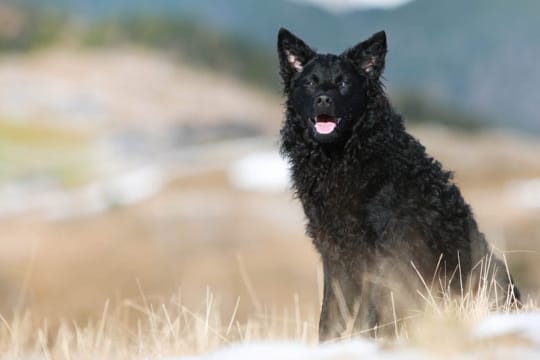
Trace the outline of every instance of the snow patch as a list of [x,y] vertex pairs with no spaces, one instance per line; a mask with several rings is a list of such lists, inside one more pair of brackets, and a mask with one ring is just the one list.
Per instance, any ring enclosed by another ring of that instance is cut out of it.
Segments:
[[473,336],[479,339],[493,338],[505,336],[517,336],[527,340],[539,346],[540,346],[540,313],[518,313],[514,314],[494,314],[487,317],[478,324],[473,331]]
[[298,343],[287,342],[275,343],[251,343],[238,345],[222,349],[207,355],[192,357],[177,358],[177,360],[231,360],[244,359],[273,360],[277,359],[284,360],[296,360],[311,359],[315,360],[334,359],[339,355],[339,359],[356,359],[360,357],[371,356],[377,351],[377,346],[374,342],[367,340],[356,340],[348,342],[322,345],[317,347]]
[[235,187],[242,190],[265,192],[278,192],[287,190],[290,186],[290,178],[288,166],[285,160],[280,157],[277,151],[263,151],[250,154],[234,162],[228,169],[228,177],[231,184]]
[[506,191],[506,195],[510,202],[515,206],[521,208],[532,209],[530,208],[540,209],[540,178],[536,179],[532,179],[515,181],[510,182],[507,187]]
[[399,7],[413,0],[291,0],[293,1],[310,3],[320,7],[330,12],[341,13],[357,10],[374,9],[378,8],[383,9],[389,9]]
[[[10,184],[0,188],[0,218],[27,214],[32,213],[43,217],[48,220],[62,220],[87,216],[97,214],[117,206],[122,206],[134,204],[152,197],[160,192],[166,184],[167,179],[164,171],[161,167],[149,165],[125,171],[91,183],[80,188],[69,190],[48,184],[34,188],[29,188],[23,184]],[[47,186],[51,186],[53,188],[48,191]]]
[[253,343],[234,345],[209,354],[199,356],[172,358],[166,360],[235,360],[246,359],[269,360],[338,360],[374,359],[393,360],[391,359],[410,360],[420,360],[429,358],[424,354],[412,349],[401,349],[398,351],[382,351],[375,341],[368,339],[357,339],[353,340],[312,346],[298,343],[287,342],[265,343]]

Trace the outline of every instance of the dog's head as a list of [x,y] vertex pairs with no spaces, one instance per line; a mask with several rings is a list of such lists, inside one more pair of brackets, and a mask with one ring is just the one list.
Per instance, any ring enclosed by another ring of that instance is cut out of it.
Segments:
[[379,78],[383,70],[387,49],[385,32],[379,32],[340,55],[324,54],[318,54],[303,41],[287,30],[281,28],[278,35],[278,50],[280,65],[280,73],[289,105],[294,111],[296,117],[300,119],[304,128],[309,127],[313,138],[322,143],[332,143],[346,140],[356,122],[360,120],[366,109],[369,85],[379,83]]

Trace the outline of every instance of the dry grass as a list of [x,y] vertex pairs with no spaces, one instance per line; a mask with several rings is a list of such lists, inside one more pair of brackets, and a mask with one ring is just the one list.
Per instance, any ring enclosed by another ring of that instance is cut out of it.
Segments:
[[[225,305],[207,287],[205,297],[198,307],[190,307],[185,304],[183,292],[179,291],[166,301],[162,297],[146,295],[141,284],[137,283],[139,294],[136,298],[105,302],[100,315],[83,322],[65,319],[52,323],[45,318],[37,318],[29,311],[16,310],[11,318],[0,317],[0,359],[153,359],[205,354],[222,347],[244,343],[277,341],[284,340],[313,345],[317,343],[318,309],[300,300],[298,294],[291,294],[293,305],[287,308],[272,307],[262,302],[242,259],[238,258],[240,277],[248,295],[247,299],[236,298],[233,307]],[[536,311],[539,307],[530,300],[518,307],[514,302],[496,303],[498,288],[489,273],[491,258],[487,258],[477,266],[476,271],[481,280],[475,289],[462,284],[460,294],[451,293],[446,277],[438,276],[438,280],[429,284],[422,279],[423,288],[417,289],[418,296],[424,300],[425,308],[405,318],[397,318],[394,312],[394,322],[380,325],[376,331],[384,327],[395,328],[395,337],[375,337],[381,348],[396,351],[413,348],[438,356],[459,355],[466,351],[474,351],[485,347],[485,342],[471,337],[471,330],[496,308],[499,313],[510,313]],[[352,326],[350,332],[335,341],[366,335],[372,328],[353,333]],[[523,345],[524,342],[510,334],[506,342],[512,346]],[[252,311],[239,318],[239,310],[247,301]],[[318,282],[321,289],[322,276],[318,276]]]
[[52,329],[47,322],[37,323],[30,312],[18,313],[10,320],[2,318],[0,329],[0,352],[5,359],[41,357],[48,359],[138,359],[199,354],[204,353],[225,345],[256,340],[292,339],[304,342],[313,342],[316,338],[315,317],[303,318],[299,303],[293,312],[264,310],[255,313],[246,321],[238,321],[237,314],[240,298],[232,309],[224,309],[214,297],[212,293],[208,291],[203,308],[198,310],[190,309],[183,304],[181,293],[173,297],[170,301],[159,303],[142,296],[139,301],[125,300],[112,306],[110,302],[105,303],[101,316],[84,324],[62,320],[60,326]]
[[91,138],[90,134],[41,123],[37,121],[20,123],[15,119],[5,119],[0,116],[0,185],[15,178],[31,178],[31,175],[48,173],[65,186],[75,186],[83,184],[92,178],[94,170],[90,164],[94,155],[91,148]]
[[[99,317],[84,324],[65,320],[56,328],[51,328],[47,321],[37,322],[30,312],[18,312],[10,319],[0,318],[0,351],[2,359],[150,359],[207,353],[220,347],[249,342],[285,340],[309,344],[317,343],[317,312],[307,313],[296,296],[294,306],[289,309],[272,309],[262,306],[243,321],[237,319],[240,298],[231,309],[223,306],[208,289],[200,309],[191,309],[184,305],[181,291],[166,302],[146,297],[143,293],[136,301],[128,299],[118,302],[106,302]],[[397,318],[395,323],[386,325],[396,328],[396,338],[378,338],[381,348],[395,350],[415,348],[436,355],[458,354],[480,348],[485,345],[482,341],[475,340],[470,336],[471,330],[480,320],[492,312],[493,305],[487,296],[491,286],[488,282],[484,282],[477,297],[473,297],[466,293],[455,297],[445,293],[434,292],[426,284],[426,289],[419,289],[419,294],[425,298],[426,308],[424,312],[416,313],[413,320],[404,325]],[[500,305],[500,312],[532,311],[539,309],[530,301],[518,310],[511,304]],[[510,338],[510,344],[522,344],[519,340]]]

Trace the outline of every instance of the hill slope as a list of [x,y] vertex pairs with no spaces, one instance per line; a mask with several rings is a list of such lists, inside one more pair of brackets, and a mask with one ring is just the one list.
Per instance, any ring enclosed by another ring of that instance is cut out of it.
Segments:
[[429,95],[435,99],[471,111],[489,115],[492,123],[530,130],[540,131],[540,103],[536,89],[540,81],[540,69],[536,61],[540,56],[540,24],[537,20],[540,13],[540,2],[533,0],[522,0],[519,5],[503,0],[478,0],[473,2],[458,0],[452,2],[417,0],[395,9],[355,11],[342,14],[329,13],[312,5],[281,0],[269,1],[235,0],[185,0],[181,1],[167,0],[117,0],[113,1],[25,0],[29,4],[63,9],[86,19],[102,19],[129,14],[164,15],[195,20],[273,50],[277,28],[285,25],[322,51],[340,51],[380,29],[388,31],[390,53],[386,75],[391,89],[412,89]]

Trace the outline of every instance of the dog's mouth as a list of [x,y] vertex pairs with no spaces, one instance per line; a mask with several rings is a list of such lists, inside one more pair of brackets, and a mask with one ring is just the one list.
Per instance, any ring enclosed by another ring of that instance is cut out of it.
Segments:
[[334,116],[325,114],[321,114],[312,119],[313,124],[315,131],[319,134],[325,135],[333,133],[341,121],[341,119]]

